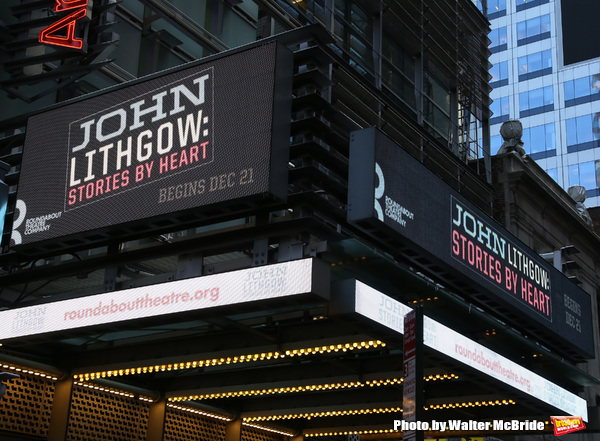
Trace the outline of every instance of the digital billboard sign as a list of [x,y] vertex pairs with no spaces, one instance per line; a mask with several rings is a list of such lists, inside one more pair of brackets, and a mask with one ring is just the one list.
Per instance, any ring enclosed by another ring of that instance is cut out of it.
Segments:
[[462,296],[466,293],[482,304],[501,313],[508,321],[541,330],[562,343],[562,350],[590,358],[594,354],[590,297],[556,269],[492,219],[460,195],[397,144],[375,129],[367,129],[351,134],[348,220],[354,223],[388,233],[408,246],[421,259],[434,263],[453,277],[455,287]]
[[258,301],[282,298],[311,293],[327,299],[329,294],[329,268],[315,259],[298,260],[181,280],[148,286],[134,288],[54,302],[0,311],[0,336],[5,340],[14,338],[116,323],[139,319],[185,313],[193,311],[198,313],[218,307],[247,304]]
[[[571,415],[582,415],[587,422],[587,403],[584,399],[480,344],[431,318],[425,316],[423,324],[423,341],[424,345],[480,372]],[[412,308],[355,279],[339,281],[333,290],[332,301],[338,313],[348,313],[353,311],[393,331],[403,334],[405,316],[411,312]]]
[[598,18],[600,15],[600,3],[596,0],[562,0],[560,3],[560,15],[562,42],[563,64],[566,66],[594,59],[600,57],[600,46],[596,43],[597,35]]
[[110,229],[121,224],[170,217],[174,213],[201,213],[205,206],[249,200],[280,200],[286,198],[291,92],[292,61],[290,52],[275,42],[236,51],[141,80],[33,115],[28,121],[18,189],[12,244],[23,245]]

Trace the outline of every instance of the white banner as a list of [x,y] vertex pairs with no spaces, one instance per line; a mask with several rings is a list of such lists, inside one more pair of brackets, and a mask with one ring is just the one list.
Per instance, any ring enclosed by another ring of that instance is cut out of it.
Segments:
[[10,310],[0,312],[0,339],[5,339],[136,319],[210,308],[276,298],[311,292],[313,279],[313,259],[305,259],[218,274],[135,288]]
[[[563,411],[569,415],[582,416],[584,421],[588,421],[587,402],[583,399],[576,395],[512,361],[428,317],[424,317],[424,344],[458,361]],[[399,333],[403,333],[404,316],[413,309],[356,280],[355,305],[355,311],[364,316]]]

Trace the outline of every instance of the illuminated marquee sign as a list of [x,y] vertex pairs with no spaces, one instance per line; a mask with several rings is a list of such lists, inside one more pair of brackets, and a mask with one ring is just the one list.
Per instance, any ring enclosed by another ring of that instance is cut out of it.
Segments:
[[42,43],[76,49],[81,49],[83,46],[83,40],[75,36],[76,29],[78,22],[87,17],[88,0],[57,0],[54,8],[54,12],[72,11],[67,15],[40,31],[38,40]]
[[452,257],[480,276],[486,278],[500,289],[522,301],[523,306],[536,313],[539,317],[552,322],[552,304],[550,275],[546,265],[542,266],[540,260],[532,257],[530,252],[526,251],[522,245],[517,245],[504,234],[483,217],[452,196],[451,201],[452,216],[451,227],[452,242],[451,247]]
[[[549,330],[561,349],[576,352],[579,356],[594,357],[592,332],[591,303],[589,296],[524,244],[452,189],[433,173],[386,136],[374,129],[367,129],[352,134],[350,158],[349,201],[348,219],[365,229],[384,232],[405,245],[420,258],[434,263],[461,283],[454,288],[460,290],[469,287],[475,298],[491,309],[501,304],[504,317],[524,319],[527,326],[545,332]],[[508,309],[513,316],[505,316]]]
[[312,259],[299,260],[224,273],[141,287],[9,310],[0,312],[0,334],[3,340],[20,337],[114,323],[150,317],[194,311],[200,311],[223,306],[234,305],[311,293],[327,298],[329,287],[327,267]]
[[[514,362],[428,317],[424,317],[423,341],[424,345],[476,370],[571,415],[582,415],[587,422],[587,401]],[[340,289],[347,295],[337,298],[335,293],[332,301],[343,298],[346,302],[350,296],[353,305],[345,304],[340,311],[347,312],[353,311],[385,327],[402,334],[404,317],[413,310],[406,305],[357,280],[344,280],[345,287]]]
[[251,206],[240,203],[252,201],[261,204],[284,200],[287,194],[287,162],[289,143],[292,61],[290,52],[275,42],[224,54],[102,93],[34,115],[28,121],[12,236],[13,245],[25,245],[60,238],[65,243],[74,236],[89,238],[99,231],[113,233],[120,224],[149,226],[148,220],[156,222],[203,218],[203,207],[224,208],[223,212],[247,210]]

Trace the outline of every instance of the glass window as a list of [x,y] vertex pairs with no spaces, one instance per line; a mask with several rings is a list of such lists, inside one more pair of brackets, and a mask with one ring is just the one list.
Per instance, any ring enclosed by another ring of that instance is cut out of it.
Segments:
[[571,106],[600,99],[600,74],[595,74],[597,75],[588,76],[565,82],[564,87],[566,106]]
[[574,88],[575,98],[587,96],[591,94],[590,81],[589,77],[583,77],[585,78],[574,79]]
[[586,190],[590,190],[594,189],[598,187],[596,180],[596,166],[595,161],[586,162],[572,165],[568,166],[569,180],[569,186],[578,185],[585,186]]
[[[532,90],[520,93],[519,96],[519,108],[520,112],[522,112],[534,109],[539,109],[545,106],[549,106],[553,105],[553,86],[548,86],[546,87]],[[520,115],[523,116],[530,116],[528,115]]]
[[577,144],[577,139],[576,118],[566,119],[566,131],[567,145],[573,145]]
[[506,0],[488,0],[487,5],[487,11],[488,15],[491,15],[502,12],[502,11],[506,11]]
[[540,18],[540,33],[544,33],[552,31],[551,30],[550,20],[550,16],[551,15],[547,14],[546,15],[542,15]]
[[554,150],[556,149],[556,145],[555,124],[552,123],[544,125],[545,132],[546,150]]
[[527,92],[523,92],[519,94],[519,111],[522,112],[529,109],[529,93]]
[[564,81],[564,86],[565,100],[570,100],[574,99],[575,95],[574,88],[574,81],[566,81],[565,83]]
[[543,93],[544,95],[543,100],[543,104],[544,106],[553,104],[553,88],[552,86],[548,86],[543,88]]
[[600,93],[600,74],[594,74],[596,75],[592,75],[590,82],[591,84],[591,88],[593,93]]
[[430,75],[426,74],[424,84],[425,101],[424,106],[425,120],[435,129],[437,133],[445,138],[449,137],[450,129],[450,93],[435,79]]
[[590,142],[594,140],[594,136],[592,128],[593,118],[591,114],[569,119],[566,120],[566,125],[567,145],[570,146]]
[[539,52],[537,53],[531,54],[527,56],[529,67],[529,71],[532,72],[537,71],[542,69],[542,54],[543,53]]
[[507,31],[506,27],[501,27],[491,31],[488,35],[491,41],[490,48],[500,46],[507,43]]
[[529,101],[529,108],[535,108],[542,107],[544,104],[544,90],[545,89],[542,88],[538,89],[534,89],[530,91],[529,91],[528,95]]
[[526,29],[527,37],[528,37],[539,34],[541,31],[540,25],[540,21],[541,17],[536,17],[525,21]]
[[547,69],[551,69],[552,65],[552,55],[550,49],[545,51],[539,52],[520,57],[518,59],[518,67],[520,80],[525,80],[534,78],[536,72],[543,74],[542,70]]
[[508,79],[508,61],[498,63],[494,64],[490,69],[490,73],[492,77],[490,81],[492,83]]
[[543,69],[552,68],[552,52],[551,50],[541,51],[542,57],[542,67]]
[[554,181],[558,183],[558,176],[557,169],[555,168],[550,169],[546,170],[546,172]]
[[350,65],[362,74],[367,76],[370,80],[374,80],[373,45],[373,31],[371,18],[353,2],[349,0],[335,0],[335,10],[334,33],[339,45],[344,51]]
[[549,3],[549,0],[516,0],[516,8],[517,12],[547,3]]
[[509,107],[509,101],[510,101],[509,97],[502,97],[494,100],[490,105],[490,109],[492,113],[494,118],[499,117],[505,115],[509,115],[510,112]]
[[585,116],[577,117],[576,120],[577,143],[579,144],[593,141],[592,123],[592,119],[589,115]]
[[409,105],[411,109],[416,109],[416,100],[414,83],[415,73],[415,68],[414,59],[409,56],[398,46],[394,39],[388,35],[384,33],[382,48],[383,53],[382,68],[382,80],[384,85],[391,89],[396,95],[400,97],[405,104]]
[[555,130],[554,123],[544,125],[536,126],[524,129],[522,139],[526,153],[531,154],[538,153],[546,151],[555,150],[556,147],[555,142]]
[[523,40],[527,38],[531,38],[545,33],[550,32],[550,15],[546,14],[538,17],[536,17],[517,23],[517,40]]
[[501,135],[495,135],[490,138],[490,149],[493,154],[496,154],[501,146],[502,146],[503,142]]
[[531,141],[530,153],[535,153],[547,150],[546,149],[545,131],[544,126],[536,126],[530,128],[530,134],[531,138],[530,143]]

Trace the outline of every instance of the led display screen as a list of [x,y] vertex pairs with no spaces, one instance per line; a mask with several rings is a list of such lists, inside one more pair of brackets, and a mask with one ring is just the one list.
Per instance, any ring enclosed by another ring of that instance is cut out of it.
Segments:
[[285,198],[289,136],[292,62],[290,53],[275,42],[221,56],[148,78],[31,116],[28,121],[12,236],[15,246],[112,228],[118,225],[193,211],[196,216],[205,206],[248,199]]
[[563,349],[572,350],[585,357],[594,356],[590,297],[556,269],[492,219],[462,197],[423,165],[386,136],[374,129],[367,129],[352,134],[351,140],[348,220],[362,225],[388,232],[402,241],[419,257],[414,260],[425,259],[438,265],[454,278],[456,287],[463,296],[467,291],[482,304],[499,312],[512,322],[520,322],[529,327],[534,322],[535,327],[567,344]]
[[327,298],[329,290],[328,268],[313,259],[299,260],[235,271],[128,289],[4,311],[0,311],[0,334],[4,340],[13,338],[121,322],[138,319],[194,311],[200,312],[208,309],[230,305],[235,305],[308,293],[313,293]]
[[[466,337],[450,328],[428,317],[424,317],[424,345],[506,384],[518,390],[553,406],[569,415],[582,415],[587,422],[587,402],[571,392],[553,383],[499,354]],[[353,289],[354,305],[344,305],[345,312],[351,307],[355,312],[399,333],[403,333],[404,316],[413,310],[406,305],[357,280],[346,280],[343,290]],[[343,294],[350,294],[346,290]]]
[[597,39],[598,17],[600,17],[600,3],[596,0],[561,0],[561,7],[562,36],[563,48],[563,55],[564,65],[568,65],[597,58],[600,57],[600,47],[597,43]]

